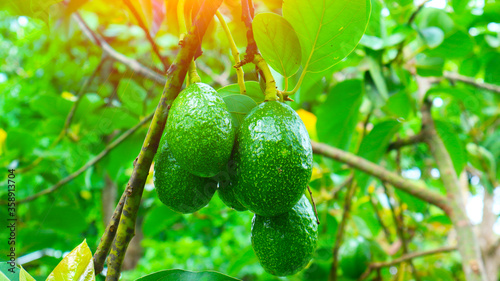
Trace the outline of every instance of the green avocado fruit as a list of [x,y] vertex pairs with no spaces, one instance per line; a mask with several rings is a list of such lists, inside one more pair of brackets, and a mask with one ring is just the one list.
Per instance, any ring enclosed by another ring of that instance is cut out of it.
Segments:
[[370,246],[369,242],[362,237],[358,237],[345,241],[339,249],[339,255],[340,267],[344,275],[345,276],[352,279],[357,279],[365,272],[368,267],[371,257],[371,253]]
[[218,193],[220,198],[224,203],[227,206],[237,211],[245,211],[247,210],[237,199],[234,193],[234,186],[237,182],[235,162],[233,158],[230,158],[227,164],[225,169],[215,177],[218,183]]
[[265,270],[271,274],[278,276],[283,276],[292,275],[303,269],[309,262],[315,250],[318,237],[318,227],[312,207],[305,195],[303,195],[293,208],[286,213],[273,217],[266,217],[255,214],[252,223],[251,238],[253,249],[260,263]]
[[235,136],[231,116],[224,101],[212,87],[202,83],[192,83],[182,91],[172,104],[166,126],[167,141],[175,158],[181,167],[195,175],[202,177],[212,177],[219,173],[225,166],[231,154]]
[[234,159],[236,162],[238,183],[234,185],[235,194],[239,202],[251,211],[262,216],[275,216],[289,211],[300,199],[310,179],[312,172],[312,149],[310,139],[304,124],[296,112],[286,104],[275,101],[263,102],[253,109],[243,121],[239,129],[236,140]]
[[168,144],[164,135],[160,143],[155,160],[153,180],[157,194],[161,202],[175,212],[186,214],[195,212],[207,205],[213,196],[217,188],[217,182],[211,178],[203,178],[194,175],[182,168],[173,156]]

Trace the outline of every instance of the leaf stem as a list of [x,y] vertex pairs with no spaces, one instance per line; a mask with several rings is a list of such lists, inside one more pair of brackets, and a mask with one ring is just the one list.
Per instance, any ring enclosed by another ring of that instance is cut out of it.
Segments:
[[224,19],[222,15],[218,10],[215,15],[216,15],[225,33],[229,43],[231,50],[235,63],[235,67],[237,75],[238,83],[240,90],[240,94],[246,94],[246,88],[244,78],[244,74],[243,70],[241,66],[239,66],[240,60],[240,55],[234,40],[225,20]]
[[265,93],[265,100],[268,101],[276,101],[279,99],[276,87],[276,83],[268,65],[259,53],[258,55],[258,53],[254,55],[253,63],[261,70],[266,82]]

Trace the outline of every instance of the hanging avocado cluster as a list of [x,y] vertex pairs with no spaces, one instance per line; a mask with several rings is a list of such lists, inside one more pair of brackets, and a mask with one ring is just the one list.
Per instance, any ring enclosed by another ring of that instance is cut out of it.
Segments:
[[223,100],[212,87],[201,83],[194,83],[182,91],[172,105],[166,125],[166,131],[160,144],[155,164],[154,181],[158,196],[163,203],[173,210],[182,213],[192,213],[204,207],[210,200],[218,187],[219,196],[226,205],[238,211],[249,210],[255,214],[252,223],[252,244],[254,251],[265,270],[272,274],[279,276],[292,275],[303,269],[308,263],[316,248],[318,227],[311,205],[304,194],[312,172],[312,150],[310,140],[304,125],[295,111],[285,104],[277,101],[263,102],[250,111],[237,130],[233,128],[231,116]]

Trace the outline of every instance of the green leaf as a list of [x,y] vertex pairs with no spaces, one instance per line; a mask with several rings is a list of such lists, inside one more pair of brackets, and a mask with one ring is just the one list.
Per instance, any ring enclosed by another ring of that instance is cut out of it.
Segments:
[[46,211],[41,213],[40,221],[43,222],[43,227],[56,230],[68,234],[77,235],[84,231],[88,227],[83,214],[80,210],[71,206],[51,206],[47,207]]
[[302,65],[306,71],[317,72],[323,71],[335,65],[352,52],[360,40],[367,26],[370,15],[371,5],[370,0],[355,0],[349,1],[327,0],[312,0],[308,1],[298,0],[291,0],[283,2],[283,16],[290,22],[298,36],[302,50]]
[[381,61],[376,58],[374,53],[371,55],[367,57],[368,61],[369,68],[369,72],[377,89],[379,94],[385,102],[388,98],[388,90],[383,74],[381,66]]
[[[488,177],[494,179],[498,178],[496,176],[497,164],[495,160],[495,156],[488,150],[484,146],[479,146],[473,143],[468,143],[466,146],[466,150],[468,154],[468,159],[472,165],[483,172],[488,173]],[[488,180],[484,180],[485,185],[492,191],[494,187],[490,184]]]
[[436,130],[439,136],[442,140],[450,156],[453,163],[454,168],[458,176],[464,168],[466,161],[466,157],[464,148],[461,142],[458,137],[457,132],[453,128],[450,123],[438,120],[435,121]]
[[384,109],[396,117],[399,118],[407,119],[412,109],[412,103],[410,98],[406,91],[403,90],[389,97],[388,101],[384,107]]
[[149,211],[145,216],[144,221],[142,226],[143,228],[143,232],[148,234],[149,237],[153,237],[162,231],[169,229],[171,225],[177,221],[178,219],[182,217],[181,215],[169,209],[169,208],[162,204],[162,205],[154,208]]
[[272,68],[285,77],[290,77],[296,73],[299,68],[301,61],[301,49],[298,37],[290,23],[283,17],[273,13],[262,13],[255,16],[255,17],[252,23],[253,31],[256,43],[263,56]]
[[443,42],[444,38],[444,33],[440,28],[436,27],[429,27],[420,31],[427,46],[432,49],[437,47]]
[[230,113],[231,113],[233,120],[233,125],[236,129],[238,127],[246,116],[257,104],[253,99],[245,95],[237,94],[227,95],[223,97],[223,99],[227,106]]
[[[265,101],[265,96],[260,87],[259,83],[255,81],[246,81],[245,84],[246,91],[246,95],[253,99],[256,103],[260,103]],[[229,95],[240,94],[240,89],[238,84],[231,84],[217,90],[217,91],[221,97],[223,97]]]
[[172,269],[170,270],[165,270],[150,274],[135,280],[138,281],[236,281],[240,279],[238,279],[228,276],[218,272],[210,271],[204,271],[198,272],[188,271],[177,269]]
[[361,80],[346,80],[336,85],[330,92],[325,102],[317,108],[317,121],[316,126],[319,140],[341,149],[346,150],[348,149],[351,137],[358,120],[359,109],[363,98],[363,86]]
[[443,73],[444,61],[441,57],[428,57],[423,54],[420,54],[416,56],[416,62],[417,74],[424,77],[435,76],[442,76]]
[[[363,139],[360,145],[359,149],[358,156],[362,157],[372,162],[377,163],[381,160],[386,151],[389,144],[395,133],[397,133],[401,126],[401,124],[394,120],[388,120],[377,124],[374,127]],[[355,178],[359,186],[362,190],[366,189],[368,185],[370,176],[367,174],[357,170],[355,173]]]
[[473,51],[474,44],[469,34],[464,31],[458,30],[444,39],[444,41],[436,48],[425,51],[429,56],[436,57],[441,57],[446,58],[457,59],[465,57]]
[[143,102],[147,95],[147,91],[131,79],[121,79],[118,86],[117,94],[124,107],[128,109],[131,112],[141,115],[143,108]]
[[364,220],[360,217],[355,215],[351,217],[353,221],[356,226],[357,229],[361,235],[367,238],[373,238],[373,235],[371,230]]
[[455,26],[453,20],[447,12],[442,9],[426,7],[424,7],[418,14],[415,20],[415,22],[420,30],[430,27],[437,27],[441,29],[446,35],[450,33],[454,30]]
[[51,273],[45,281],[71,280],[90,281],[95,281],[94,266],[93,261],[92,254],[85,239],[81,244],[74,249],[65,257],[63,259]]
[[29,132],[25,130],[16,128],[8,131],[6,141],[7,150],[14,150],[18,152],[18,154],[25,157],[30,155],[35,147],[37,143],[35,137]]

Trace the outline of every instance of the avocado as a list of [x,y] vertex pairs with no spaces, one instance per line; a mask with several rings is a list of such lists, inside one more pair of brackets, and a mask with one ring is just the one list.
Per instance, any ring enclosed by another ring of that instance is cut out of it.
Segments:
[[235,136],[231,116],[224,101],[213,88],[208,85],[201,83],[193,83],[184,89],[178,96],[172,104],[166,126],[167,136],[167,141],[175,158],[181,167],[195,175],[202,177],[212,177],[219,173],[225,166],[231,154]]
[[218,193],[220,198],[224,203],[227,206],[235,210],[240,211],[244,211],[248,210],[236,199],[234,192],[234,186],[237,182],[235,162],[231,157],[226,166],[226,169],[224,170],[215,177],[218,183]]
[[154,173],[153,179],[156,191],[160,201],[172,210],[179,213],[192,213],[200,209],[208,204],[215,192],[217,187],[217,182],[210,178],[203,178],[194,175],[182,168],[173,156],[164,133],[157,154],[155,158]]
[[292,275],[303,269],[307,265],[315,250],[318,237],[318,227],[313,210],[306,196],[304,194],[292,209],[285,213],[274,217],[266,217],[255,214],[252,223],[251,238],[253,249],[260,263],[265,270],[270,273],[277,276],[283,276]]
[[262,216],[275,216],[289,211],[300,199],[311,177],[313,159],[311,143],[305,127],[297,113],[286,104],[275,101],[269,101],[256,106],[243,121],[240,127],[236,138],[235,153],[233,157],[236,162],[238,184],[234,185],[235,194],[239,202],[251,211]]
[[371,258],[371,254],[369,242],[368,242],[362,236],[345,241],[339,249],[339,263],[342,270],[344,276],[354,279],[358,279],[367,269]]

